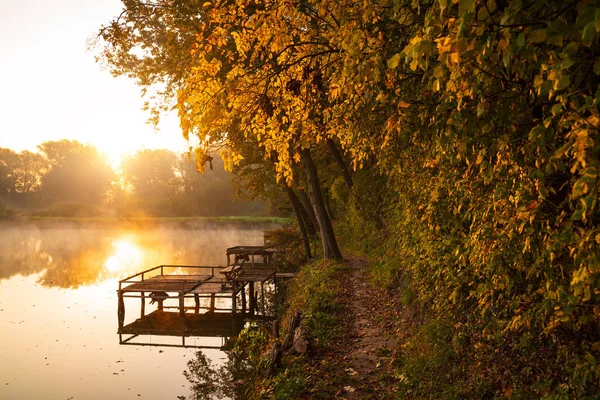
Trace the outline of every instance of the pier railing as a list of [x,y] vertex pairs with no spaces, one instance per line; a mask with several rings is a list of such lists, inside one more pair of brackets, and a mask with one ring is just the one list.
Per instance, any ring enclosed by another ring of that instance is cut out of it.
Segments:
[[[125,278],[119,281],[119,291],[123,284],[130,283],[139,283],[144,281],[148,278],[153,278],[157,276],[166,276],[165,269],[190,269],[206,271],[208,275],[209,270],[211,276],[215,276],[215,270],[219,270],[225,267],[217,266],[202,266],[180,265],[160,265],[140,272]],[[161,272],[154,274],[150,276],[148,275],[154,271]],[[138,276],[142,279],[135,280]]]

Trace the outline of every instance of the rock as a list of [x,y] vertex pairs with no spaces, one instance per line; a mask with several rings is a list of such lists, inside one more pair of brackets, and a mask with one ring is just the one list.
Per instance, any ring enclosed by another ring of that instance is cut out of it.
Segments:
[[306,353],[308,346],[308,330],[305,325],[301,325],[296,328],[294,335],[293,346],[295,351],[299,353]]

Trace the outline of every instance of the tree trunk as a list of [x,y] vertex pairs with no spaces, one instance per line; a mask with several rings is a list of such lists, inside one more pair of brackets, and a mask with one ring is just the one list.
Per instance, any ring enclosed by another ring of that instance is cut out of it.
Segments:
[[326,141],[327,146],[333,157],[340,168],[345,182],[350,189],[351,189],[353,185],[353,181],[348,168],[340,153],[337,148],[335,142],[329,137]]
[[313,208],[308,195],[304,189],[298,189],[298,197],[313,226],[313,230],[315,230],[314,234],[316,234],[316,227],[318,226],[318,222]]
[[304,221],[300,209],[302,206],[296,195],[292,189],[284,182],[284,187],[290,201],[294,215],[298,223],[300,231],[304,245],[306,255],[309,260],[312,257],[309,237],[308,237]]
[[330,219],[328,217],[325,207],[318,177],[318,174],[309,150],[303,148],[300,153],[305,169],[310,190],[310,193],[315,214],[318,221],[325,258],[341,259],[342,256],[338,246]]
[[325,189],[321,192],[323,192],[323,198],[325,206],[326,211],[328,216],[331,221],[335,220],[335,215],[334,215],[330,205],[330,197],[327,189]]

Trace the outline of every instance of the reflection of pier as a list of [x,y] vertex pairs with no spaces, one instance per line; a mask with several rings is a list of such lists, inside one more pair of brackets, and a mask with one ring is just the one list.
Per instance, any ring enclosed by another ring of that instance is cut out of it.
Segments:
[[[189,314],[182,318],[178,312],[163,312],[156,310],[119,329],[119,344],[130,345],[172,347],[186,347],[219,349],[223,350],[229,348],[230,338],[235,337],[240,333],[244,325],[244,318],[240,316],[234,316],[229,313],[217,313]],[[177,337],[181,337],[181,344],[154,343],[139,341],[139,337],[145,335]],[[221,345],[196,345],[189,341],[189,337],[221,338]],[[131,335],[125,339],[124,335]]]
[[[282,251],[265,246],[237,246],[227,250],[227,267],[162,265],[141,272],[120,281],[118,293],[118,316],[120,344],[151,345],[131,341],[141,335],[174,336],[183,338],[181,344],[171,344],[166,346],[202,347],[223,348],[227,347],[227,339],[238,335],[247,320],[265,320],[270,319],[266,305],[265,286],[272,288],[275,296],[277,274],[272,267],[273,255]],[[125,301],[128,297],[140,299],[140,318],[125,326]],[[185,342],[187,337],[223,337],[222,346],[191,346]],[[157,302],[157,309],[146,315],[147,299],[151,300],[150,304]],[[122,335],[132,335],[124,339]],[[256,289],[260,283],[260,292]]]

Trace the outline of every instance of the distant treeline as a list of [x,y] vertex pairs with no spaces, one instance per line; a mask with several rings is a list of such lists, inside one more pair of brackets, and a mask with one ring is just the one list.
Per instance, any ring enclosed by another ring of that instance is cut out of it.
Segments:
[[186,153],[178,154],[168,150],[141,150],[122,161],[120,173],[115,172],[107,162],[106,158],[93,146],[70,140],[44,142],[38,146],[39,152],[23,151],[19,153],[7,148],[0,148],[0,218],[22,215],[37,216],[84,217],[161,217],[186,216],[264,215],[267,211],[264,203],[255,201],[250,202],[236,199],[230,174],[226,172],[220,159],[212,161],[212,167],[203,174],[197,172],[194,156]]

